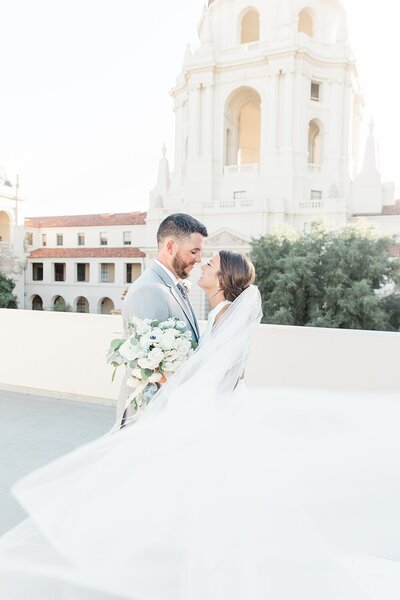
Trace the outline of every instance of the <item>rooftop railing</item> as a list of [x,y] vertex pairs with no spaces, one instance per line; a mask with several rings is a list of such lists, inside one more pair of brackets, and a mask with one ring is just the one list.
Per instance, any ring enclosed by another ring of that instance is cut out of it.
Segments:
[[[112,339],[122,336],[122,319],[117,316],[0,309],[0,388],[18,390],[113,405],[118,395],[122,368],[112,384],[112,368],[106,365],[106,353]],[[397,394],[400,401],[400,371],[398,367],[400,352],[400,333],[393,333],[261,325],[256,333],[246,374],[247,384],[273,388],[344,390],[354,390]]]

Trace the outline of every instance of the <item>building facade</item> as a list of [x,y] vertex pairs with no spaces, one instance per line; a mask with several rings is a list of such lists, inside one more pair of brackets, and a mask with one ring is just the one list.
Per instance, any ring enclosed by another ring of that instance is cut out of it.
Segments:
[[25,243],[29,253],[27,261],[25,306],[29,309],[61,310],[67,307],[74,311],[107,314],[120,309],[121,300],[127,287],[141,274],[144,265],[145,253],[138,248],[144,243],[145,213],[124,213],[120,214],[33,218],[25,220]]
[[[30,308],[51,308],[60,301],[70,304],[73,310],[104,312],[119,308],[124,290],[156,253],[156,231],[161,219],[173,212],[188,212],[205,223],[210,233],[205,250],[206,257],[222,247],[248,252],[252,238],[279,231],[307,233],[315,222],[322,222],[330,229],[337,230],[362,219],[386,235],[395,235],[400,244],[400,203],[395,201],[394,184],[383,182],[377,168],[376,147],[372,122],[365,148],[360,148],[360,132],[364,103],[356,65],[349,41],[343,4],[335,0],[210,0],[201,17],[198,29],[200,44],[195,51],[187,48],[182,69],[171,92],[175,116],[174,168],[171,172],[164,147],[159,166],[156,184],[150,195],[148,213],[136,213],[32,219],[26,221],[27,270],[25,276],[23,307]],[[192,296],[199,315],[203,317],[208,307],[199,289],[193,288]]]

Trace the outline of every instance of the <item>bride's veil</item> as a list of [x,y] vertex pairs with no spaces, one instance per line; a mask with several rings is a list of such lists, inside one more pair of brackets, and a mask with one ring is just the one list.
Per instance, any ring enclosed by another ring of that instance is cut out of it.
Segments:
[[[119,495],[127,484],[135,489],[137,473],[146,475],[152,456],[165,457],[175,448],[184,446],[218,410],[218,401],[222,398],[229,399],[243,373],[250,347],[251,334],[261,319],[261,298],[257,287],[251,285],[228,308],[209,333],[205,334],[197,350],[172,378],[160,389],[138,422],[115,433],[105,436],[77,449],[44,467],[26,476],[13,487],[13,493],[41,532],[61,554],[73,561],[82,562],[95,560],[97,535],[104,543],[124,528],[123,520],[130,499],[125,497],[126,507],[121,511],[117,508],[122,501]],[[132,481],[125,476],[136,467],[135,477]],[[109,522],[103,517],[108,510]],[[98,517],[103,527],[98,528]]]
[[250,348],[251,337],[254,330],[259,324],[262,316],[262,307],[261,298],[258,288],[252,285],[243,292],[227,309],[211,330],[202,337],[199,346],[193,355],[157,393],[148,409],[149,413],[174,402],[177,397],[189,402],[193,395],[198,396],[200,391],[204,401],[206,396],[210,399],[233,391],[242,375],[245,368]]

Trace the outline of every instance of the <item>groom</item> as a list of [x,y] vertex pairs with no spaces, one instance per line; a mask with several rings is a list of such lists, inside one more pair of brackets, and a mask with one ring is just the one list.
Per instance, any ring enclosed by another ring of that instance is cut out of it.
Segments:
[[[187,293],[181,281],[188,278],[195,264],[201,262],[201,252],[204,239],[208,236],[206,227],[188,214],[176,213],[165,218],[160,225],[157,233],[158,253],[157,257],[144,272],[131,286],[122,304],[122,312],[125,333],[127,336],[127,326],[132,317],[164,321],[171,317],[177,317],[186,323],[187,330],[191,331],[193,340],[199,342],[199,332],[198,323]],[[116,425],[123,424],[125,400],[133,390],[127,387],[125,381],[122,385],[117,407],[117,420]]]

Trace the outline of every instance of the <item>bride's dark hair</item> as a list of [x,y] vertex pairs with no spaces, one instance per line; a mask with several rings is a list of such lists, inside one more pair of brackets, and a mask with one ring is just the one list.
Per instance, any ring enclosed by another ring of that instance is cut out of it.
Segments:
[[233,302],[244,290],[254,283],[255,277],[255,270],[251,261],[245,256],[239,253],[223,250],[219,252],[220,260],[220,268],[219,277],[220,287],[223,292],[226,299]]

